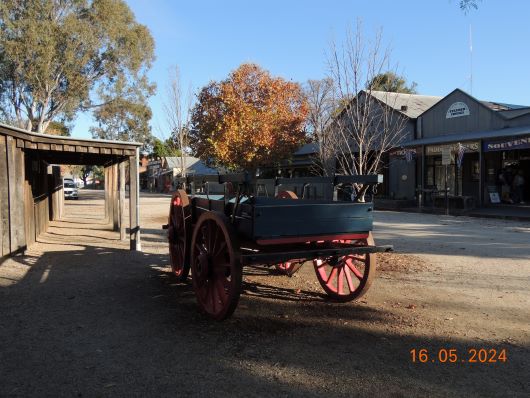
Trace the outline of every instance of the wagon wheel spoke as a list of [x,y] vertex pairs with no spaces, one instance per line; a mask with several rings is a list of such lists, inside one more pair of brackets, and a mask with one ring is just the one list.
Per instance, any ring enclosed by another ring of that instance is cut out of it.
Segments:
[[344,267],[341,267],[339,273],[338,271],[337,279],[338,277],[337,284],[337,289],[339,294],[344,294]]
[[333,267],[330,273],[326,282],[328,284],[330,284],[333,280],[333,279],[337,274],[337,268]]
[[353,263],[351,259],[346,259],[345,263],[348,267],[359,280],[361,280],[363,279],[363,275],[362,274]]
[[350,292],[352,292],[355,290],[351,275],[350,269],[347,267],[345,267],[344,270]]

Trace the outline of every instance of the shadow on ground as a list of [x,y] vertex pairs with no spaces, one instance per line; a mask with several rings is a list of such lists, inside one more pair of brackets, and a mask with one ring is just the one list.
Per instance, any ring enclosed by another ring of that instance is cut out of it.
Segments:
[[0,290],[0,375],[0,396],[272,396],[357,396],[374,395],[403,397],[418,396],[524,396],[530,387],[528,378],[521,377],[519,383],[505,384],[510,375],[528,375],[529,347],[508,346],[508,363],[483,364],[411,363],[410,349],[428,348],[434,353],[441,348],[456,348],[462,359],[467,359],[468,348],[488,347],[488,341],[481,342],[480,347],[458,339],[440,339],[391,332],[396,320],[390,314],[361,303],[341,305],[327,302],[322,295],[304,291],[299,294],[267,284],[245,284],[239,308],[232,318],[222,323],[210,321],[197,312],[191,284],[176,283],[169,272],[167,255],[142,253],[84,245],[74,250],[46,252],[40,257],[20,256],[0,266],[23,269],[26,273],[22,279]]

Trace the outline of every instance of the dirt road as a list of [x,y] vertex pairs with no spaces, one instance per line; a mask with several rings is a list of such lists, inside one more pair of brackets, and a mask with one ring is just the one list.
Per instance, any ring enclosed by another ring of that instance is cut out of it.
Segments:
[[[165,236],[159,226],[166,221],[168,196],[144,194],[141,201],[143,237],[143,253],[129,252],[127,244],[101,220],[103,209],[101,193],[81,190],[81,200],[68,202],[66,219],[56,223],[27,254],[0,263],[0,396],[270,396],[390,396],[394,397],[455,396],[530,396],[530,227],[516,222],[383,212],[377,213],[375,235],[379,243],[394,244],[397,253],[380,258],[381,270],[369,293],[359,302],[337,305],[326,300],[309,265],[292,278],[276,275],[266,268],[248,268],[245,275],[244,293],[233,317],[222,323],[211,322],[198,313],[190,284],[177,284],[170,276]],[[474,349],[506,350],[507,362],[468,363]],[[426,363],[412,363],[410,350],[428,349],[429,357]],[[455,349],[459,361],[441,363],[449,349]]]

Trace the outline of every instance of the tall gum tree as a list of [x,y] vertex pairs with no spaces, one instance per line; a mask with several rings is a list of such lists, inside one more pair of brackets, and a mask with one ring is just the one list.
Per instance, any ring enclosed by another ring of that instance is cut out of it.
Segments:
[[104,107],[124,93],[130,93],[127,87],[134,83],[134,89],[148,95],[153,88],[146,79],[145,74],[154,58],[154,42],[147,28],[136,22],[134,15],[123,0],[1,0],[0,5],[0,97],[3,110],[3,119],[15,122],[20,127],[41,133],[45,131],[51,121],[56,118],[72,119],[78,111]]

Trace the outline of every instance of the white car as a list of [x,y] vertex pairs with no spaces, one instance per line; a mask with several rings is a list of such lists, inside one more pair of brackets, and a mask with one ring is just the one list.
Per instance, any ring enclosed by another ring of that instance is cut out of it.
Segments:
[[63,187],[64,195],[65,199],[73,199],[77,200],[78,198],[78,190],[73,180],[69,179],[64,179],[63,182]]

